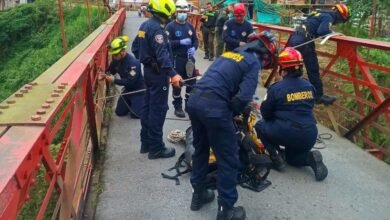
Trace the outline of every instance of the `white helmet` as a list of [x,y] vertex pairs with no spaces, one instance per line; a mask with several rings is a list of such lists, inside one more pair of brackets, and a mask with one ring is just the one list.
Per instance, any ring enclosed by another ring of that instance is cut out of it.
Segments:
[[176,5],[176,11],[184,11],[188,12],[189,10],[189,5],[187,1],[185,0],[177,0]]

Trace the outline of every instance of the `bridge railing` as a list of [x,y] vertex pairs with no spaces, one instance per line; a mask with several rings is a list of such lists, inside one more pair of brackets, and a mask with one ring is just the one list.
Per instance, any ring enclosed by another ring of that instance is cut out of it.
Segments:
[[46,194],[39,201],[39,210],[34,217],[29,215],[29,219],[41,219],[49,217],[53,219],[80,219],[85,201],[93,166],[94,157],[98,152],[99,135],[102,122],[106,87],[104,81],[98,80],[98,69],[106,69],[108,61],[107,46],[114,36],[120,34],[125,18],[125,10],[120,10],[109,19],[76,47],[31,83],[27,84],[0,104],[0,220],[16,219],[24,205],[37,194],[29,194],[41,176],[47,188],[42,189]]
[[[374,54],[378,59],[378,54],[390,52],[390,43],[344,36],[331,37],[329,42],[324,46],[316,45],[321,70],[320,74],[324,84],[324,88],[326,93],[338,95],[338,101],[333,105],[328,107],[318,106],[315,109],[317,120],[322,124],[336,131],[338,134],[348,138],[363,147],[368,151],[381,159],[385,155],[390,156],[390,126],[390,101],[389,74],[390,72],[389,61],[382,61],[382,63],[377,63],[372,60]],[[288,27],[252,23],[255,28],[259,31],[266,30],[271,30],[277,33],[279,42],[282,46],[286,44],[287,39],[294,30]],[[197,31],[197,35],[203,46],[202,41],[200,27],[200,14],[191,14],[189,20],[195,27]],[[277,71],[273,70],[272,72],[263,74],[269,76],[265,82],[265,86],[269,86]]]

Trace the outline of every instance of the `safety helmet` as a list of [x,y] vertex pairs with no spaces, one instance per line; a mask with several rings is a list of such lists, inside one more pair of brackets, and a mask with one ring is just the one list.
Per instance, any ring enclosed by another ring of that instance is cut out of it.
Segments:
[[240,17],[241,15],[241,17],[246,15],[246,8],[244,4],[240,3],[239,4],[235,4],[233,9],[233,13],[235,17]]
[[127,44],[125,43],[129,40],[128,36],[120,36],[115,38],[112,41],[109,46],[109,53],[112,54],[117,54],[121,52],[124,49],[128,48]]
[[277,59],[278,61],[277,55],[279,47],[274,33],[268,30],[266,30],[259,33],[253,34],[251,34],[248,38],[248,42],[252,42],[256,40],[261,40],[259,41],[263,44],[260,48],[262,49],[256,51],[259,55],[260,60],[262,63],[262,69],[270,69],[276,66],[277,64]]
[[176,11],[183,11],[188,12],[189,10],[189,5],[187,1],[185,0],[177,0],[175,7],[176,5]]
[[333,9],[338,11],[345,22],[348,21],[348,20],[350,16],[351,15],[350,10],[345,4],[336,4],[333,8]]
[[175,13],[176,8],[175,4],[173,0],[149,0],[148,6],[148,10],[152,13],[156,13],[163,16],[168,17],[169,17]]
[[279,55],[279,61],[278,63],[282,70],[290,67],[298,66],[302,66],[303,64],[303,58],[300,52],[297,50],[291,47],[286,47],[286,48],[282,50],[282,51]]

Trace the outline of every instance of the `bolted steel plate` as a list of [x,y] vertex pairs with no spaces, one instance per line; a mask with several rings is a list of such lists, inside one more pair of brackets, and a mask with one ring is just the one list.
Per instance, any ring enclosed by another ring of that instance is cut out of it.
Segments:
[[[5,100],[0,105],[0,126],[21,125],[44,125],[58,104],[68,92],[71,87],[69,84],[65,86],[61,84],[27,84]],[[48,107],[43,110],[42,106]]]

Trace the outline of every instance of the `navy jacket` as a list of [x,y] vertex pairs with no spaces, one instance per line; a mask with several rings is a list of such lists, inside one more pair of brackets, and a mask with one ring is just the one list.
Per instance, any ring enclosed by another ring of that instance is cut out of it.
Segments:
[[160,73],[165,74],[171,77],[177,74],[173,67],[173,56],[171,48],[168,42],[168,38],[164,30],[164,27],[157,18],[153,17],[142,23],[139,29],[137,37],[138,38],[136,43],[133,43],[133,46],[138,46],[138,48],[132,48],[132,51],[138,51],[139,58],[141,63],[148,66],[152,65],[153,63],[157,63]]
[[254,52],[242,51],[240,52],[228,52],[224,53],[213,62],[200,80],[195,84],[194,88],[204,91],[210,92],[215,94],[223,100],[229,102],[235,96],[245,103],[252,101],[258,82],[258,78],[261,64]]
[[[192,47],[198,48],[198,41],[194,27],[189,23],[187,22],[184,24],[177,23],[176,21],[171,21],[166,27],[166,33],[168,36],[169,40],[173,53],[174,56],[178,56],[186,58],[188,57],[187,50]],[[190,38],[193,44],[189,45],[180,45],[180,39]]]
[[335,17],[334,12],[321,12],[319,13],[315,13],[311,15],[307,18],[306,23],[307,31],[315,38],[317,37],[326,35],[331,33],[332,32],[331,27],[333,25],[340,22],[335,19]]
[[134,90],[143,89],[144,87],[144,80],[141,71],[141,66],[139,61],[132,56],[128,54],[126,54],[126,56],[120,60],[113,60],[110,64],[107,70],[110,74],[114,74],[118,73],[120,77],[120,79],[115,79],[114,82],[115,84],[123,86],[128,90],[130,91]]
[[253,31],[252,25],[247,21],[245,20],[243,24],[239,24],[233,19],[231,19],[227,21],[226,20],[223,30],[222,36],[223,40],[226,44],[226,51],[231,51],[238,47],[239,47],[239,45],[240,41],[245,42],[247,42],[247,39],[248,35],[252,33]]
[[296,78],[291,76],[287,76],[282,80],[273,84],[268,90],[265,100],[262,102],[260,110],[261,110],[262,116],[265,120],[276,120],[291,121],[298,124],[307,125],[316,124],[316,122],[313,114],[313,110],[315,99],[315,90],[314,86],[307,81],[300,78]]

